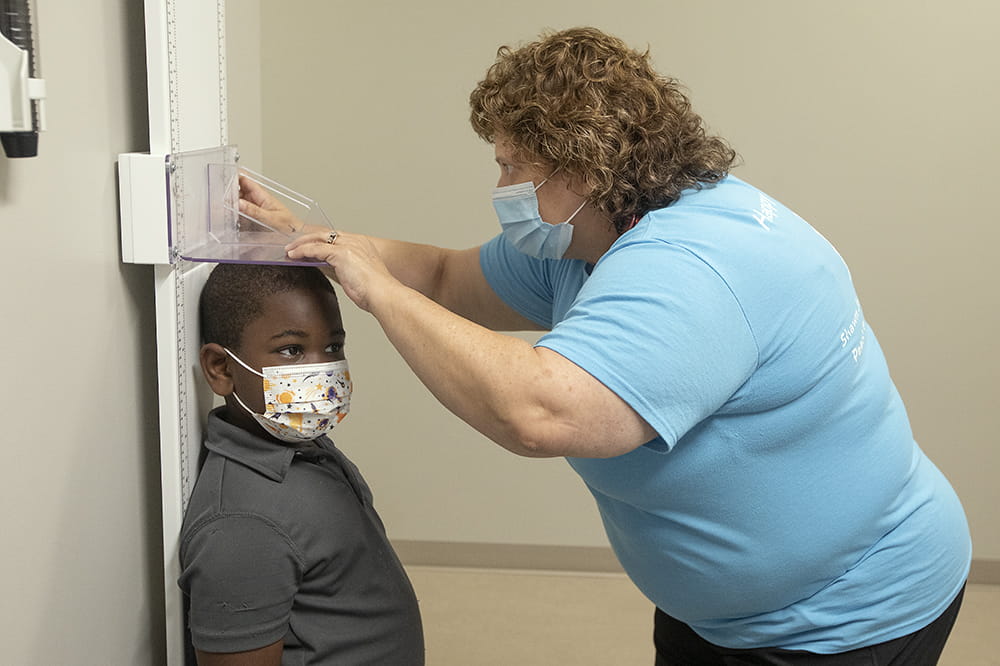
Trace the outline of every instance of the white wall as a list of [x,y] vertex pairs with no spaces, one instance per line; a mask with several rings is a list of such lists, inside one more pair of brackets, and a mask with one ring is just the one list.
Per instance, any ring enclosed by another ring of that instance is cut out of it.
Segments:
[[3,311],[0,400],[4,407],[0,455],[5,472],[0,495],[4,547],[0,551],[3,663],[22,665],[156,664],[163,656],[163,631],[155,374],[151,269],[120,264],[115,161],[119,152],[148,149],[142,4],[128,0],[84,2],[39,2],[40,65],[48,87],[48,131],[42,134],[37,158],[13,160],[0,156],[0,222],[7,240],[0,272]]
[[[997,4],[959,0],[816,3],[793,0],[716,3],[653,0],[589,3],[572,0],[512,0],[493,6],[456,0],[416,3],[350,3],[286,0],[263,3],[263,141],[269,176],[317,198],[338,225],[346,229],[456,247],[478,244],[498,230],[488,196],[496,177],[491,151],[469,129],[467,96],[500,45],[534,39],[542,28],[594,24],[637,46],[649,45],[660,70],[688,84],[696,107],[715,130],[730,139],[745,161],[735,172],[799,211],[836,244],[851,266],[869,320],[881,339],[920,443],[954,483],[970,514],[977,558],[1000,559],[999,484],[1000,455],[995,428],[1000,357],[993,351],[1000,332],[995,255],[1000,233],[992,189],[1000,147],[997,25],[1000,15]],[[368,475],[391,535],[397,539],[596,546],[605,540],[589,495],[561,461],[522,460],[500,450],[440,408],[399,360],[370,317],[347,305],[348,351],[357,381],[356,409],[336,438]]]

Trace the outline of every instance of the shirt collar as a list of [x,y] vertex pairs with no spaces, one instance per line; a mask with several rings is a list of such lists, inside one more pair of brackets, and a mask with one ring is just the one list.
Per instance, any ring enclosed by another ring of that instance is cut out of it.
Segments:
[[[212,410],[209,415],[206,428],[205,445],[207,449],[254,470],[277,483],[283,481],[294,458],[298,447],[292,444],[285,445],[265,438],[228,423],[219,414],[227,408],[223,406]],[[311,447],[318,446],[325,451],[332,452],[336,450],[325,436],[312,441],[303,443]]]

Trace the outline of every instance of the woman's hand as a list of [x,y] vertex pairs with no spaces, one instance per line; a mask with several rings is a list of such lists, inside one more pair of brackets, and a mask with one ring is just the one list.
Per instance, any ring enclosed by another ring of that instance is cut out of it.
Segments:
[[405,287],[390,272],[373,242],[367,236],[327,230],[305,233],[284,248],[290,259],[308,259],[326,262],[332,268],[334,280],[339,283],[350,300],[365,311],[371,312],[376,297],[384,294],[394,286]]
[[241,214],[258,221],[279,232],[291,234],[330,231],[324,227],[313,225],[308,225],[298,218],[273,196],[261,185],[245,175],[239,175],[240,194],[239,209]]

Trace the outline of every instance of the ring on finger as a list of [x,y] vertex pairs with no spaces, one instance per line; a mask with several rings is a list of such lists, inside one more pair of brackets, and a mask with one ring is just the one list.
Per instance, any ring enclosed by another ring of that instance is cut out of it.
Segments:
[[333,244],[336,240],[338,236],[338,232],[336,231],[331,231],[326,240],[327,244]]

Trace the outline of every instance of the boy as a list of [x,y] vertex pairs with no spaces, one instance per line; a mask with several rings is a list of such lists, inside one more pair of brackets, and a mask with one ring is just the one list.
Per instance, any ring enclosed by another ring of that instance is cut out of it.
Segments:
[[369,490],[356,467],[324,436],[347,415],[352,387],[343,349],[345,336],[334,288],[317,268],[221,264],[212,271],[200,298],[201,368],[212,390],[226,402],[209,414],[205,440],[207,456],[190,499],[181,533],[179,583],[190,600],[189,625],[199,664],[364,664],[423,665],[424,650],[420,615],[413,589],[387,538]]

